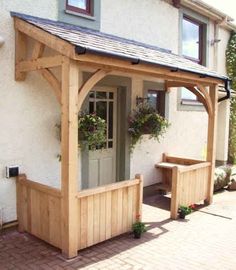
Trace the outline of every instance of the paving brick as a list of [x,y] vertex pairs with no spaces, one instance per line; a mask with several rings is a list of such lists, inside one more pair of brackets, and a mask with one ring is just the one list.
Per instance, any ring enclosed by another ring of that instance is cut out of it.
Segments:
[[9,230],[0,233],[0,270],[71,270],[86,269],[95,270],[99,269],[122,270],[143,270],[163,270],[232,270],[236,270],[236,234],[235,230],[236,226],[236,192],[226,192],[215,195],[213,204],[193,213],[187,217],[187,221],[174,221],[169,219],[169,211],[162,208],[158,208],[158,202],[159,198],[153,197],[148,199],[143,206],[144,214],[144,220],[149,226],[148,232],[144,234],[141,239],[133,239],[132,234],[126,234],[79,252],[78,256],[75,260],[69,261],[62,261],[59,250],[32,236],[26,233],[19,233],[15,230]]

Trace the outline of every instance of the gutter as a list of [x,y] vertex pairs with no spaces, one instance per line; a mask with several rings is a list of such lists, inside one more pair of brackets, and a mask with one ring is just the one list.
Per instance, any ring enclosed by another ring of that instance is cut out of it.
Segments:
[[93,49],[88,48],[81,46],[75,46],[75,51],[78,55],[82,55],[87,53],[110,57],[121,59],[131,62],[132,65],[135,65],[143,63],[144,64],[150,64],[170,69],[171,72],[176,72],[180,71],[189,73],[197,75],[201,78],[212,78],[222,80],[225,84],[226,86],[226,81],[229,81],[228,77],[224,76],[210,75],[212,74],[203,73],[186,69],[180,68],[176,66],[161,64],[155,62],[147,61],[140,59],[136,57],[128,56],[122,55],[124,54],[115,53],[104,51]]

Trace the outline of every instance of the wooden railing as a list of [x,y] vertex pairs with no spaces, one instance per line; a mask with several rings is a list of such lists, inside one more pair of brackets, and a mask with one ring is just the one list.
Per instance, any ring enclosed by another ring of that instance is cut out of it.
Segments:
[[78,232],[78,250],[88,247],[116,236],[131,230],[132,225],[135,221],[137,215],[141,215],[142,211],[141,209],[142,205],[142,201],[143,181],[141,176],[137,174],[136,179],[132,180],[123,181],[92,189],[85,190],[78,193],[78,207],[79,211]]
[[[81,191],[77,193],[78,205],[78,212],[73,213],[77,216],[78,223],[75,229],[75,236],[78,237],[78,250],[85,248],[131,230],[132,224],[136,221],[136,216],[142,214],[143,179],[139,174],[134,180],[130,180],[118,182],[108,185]],[[61,220],[61,191],[57,189],[35,182],[28,180],[25,175],[20,175],[17,180],[17,212],[19,227],[19,231],[26,231],[51,244],[61,249],[61,241],[63,234]]]
[[20,175],[17,180],[17,212],[19,227],[19,231],[26,231],[51,244],[56,247],[61,248],[61,191],[57,189],[35,182],[28,180],[25,175]]
[[[206,199],[207,195],[209,179],[209,174],[211,166],[211,163],[202,161],[201,163],[195,163],[194,165],[190,165],[185,167],[179,167],[177,166],[172,169],[172,177],[171,200],[171,218],[176,219],[179,206],[182,205],[189,206],[189,205],[197,203]],[[186,163],[181,163],[182,165],[186,165]]]

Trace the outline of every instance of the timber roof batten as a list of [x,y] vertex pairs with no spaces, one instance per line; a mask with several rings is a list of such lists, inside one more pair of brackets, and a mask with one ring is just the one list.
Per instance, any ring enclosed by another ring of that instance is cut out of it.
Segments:
[[216,72],[173,53],[168,50],[162,49],[158,47],[122,38],[90,29],[64,23],[17,13],[11,11],[11,15],[24,21],[70,44],[74,47],[74,51],[70,56],[79,60],[80,55],[88,53],[96,56],[105,56],[129,61],[134,65],[139,63],[159,66],[160,67],[166,68],[173,72],[177,72],[180,71],[190,73],[197,75],[201,78],[206,78],[206,77],[219,79],[225,81],[227,77],[219,74]]

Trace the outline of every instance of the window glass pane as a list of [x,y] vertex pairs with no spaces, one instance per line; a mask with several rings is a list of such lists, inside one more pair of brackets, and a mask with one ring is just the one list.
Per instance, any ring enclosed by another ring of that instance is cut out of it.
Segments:
[[107,97],[107,92],[103,92],[97,91],[96,94],[96,98],[99,99],[106,99]]
[[96,112],[97,116],[98,116],[103,119],[106,120],[107,120],[107,108],[106,104],[108,104],[104,101],[100,101],[96,103]]
[[114,142],[110,141],[108,143],[108,148],[112,148],[113,147],[113,143]]
[[201,59],[200,58],[199,51],[200,42],[199,38],[200,32],[200,25],[196,23],[192,22],[187,19],[183,19],[183,25],[182,44],[182,54],[185,56],[193,58],[197,60]]
[[109,99],[113,99],[113,93],[111,92],[109,92]]
[[94,113],[95,109],[94,107],[94,103],[93,102],[89,102],[89,113]]
[[183,87],[181,90],[181,99],[188,100],[192,100],[196,101],[197,100],[196,95],[195,95],[187,89]]
[[148,99],[149,97],[148,101],[151,107],[155,109],[156,111],[157,109],[157,100],[158,96],[157,92],[148,92]]
[[77,8],[86,10],[87,2],[87,0],[68,0],[68,5],[72,6]]
[[94,91],[91,91],[89,95],[90,98],[94,98],[95,94]]

